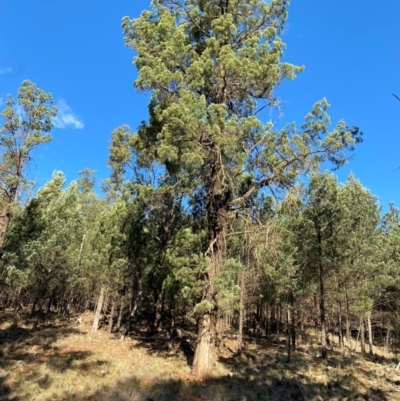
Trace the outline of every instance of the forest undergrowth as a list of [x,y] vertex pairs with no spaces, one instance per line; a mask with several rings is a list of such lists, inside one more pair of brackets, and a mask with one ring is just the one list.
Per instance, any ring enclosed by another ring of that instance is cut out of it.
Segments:
[[350,350],[341,351],[332,340],[327,364],[319,358],[319,344],[313,338],[305,344],[300,344],[287,364],[284,350],[285,342],[284,337],[276,341],[246,337],[241,354],[235,352],[235,335],[227,336],[218,354],[218,360],[214,375],[200,381],[189,374],[192,355],[177,341],[173,347],[162,332],[154,336],[136,329],[124,342],[116,333],[111,335],[102,329],[95,333],[90,332],[93,314],[86,312],[79,326],[72,321],[50,320],[43,322],[33,331],[34,321],[27,317],[19,322],[18,327],[12,325],[12,311],[0,313],[0,401],[28,400],[43,401],[57,400],[174,401],[201,401],[310,400],[338,400],[392,401],[400,399],[400,372],[395,370],[398,361],[395,355],[375,346],[375,356],[366,355],[362,358],[360,354]]

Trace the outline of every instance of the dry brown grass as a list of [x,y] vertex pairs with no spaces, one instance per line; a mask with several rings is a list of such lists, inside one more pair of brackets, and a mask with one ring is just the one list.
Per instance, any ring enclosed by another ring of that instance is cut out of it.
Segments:
[[302,400],[306,401],[375,400],[395,401],[400,399],[400,373],[394,371],[395,361],[391,355],[378,350],[378,356],[362,359],[358,354],[350,353],[346,354],[331,349],[328,365],[319,359],[317,346],[301,346],[293,355],[292,361],[287,364],[284,349],[267,342],[256,344],[248,340],[244,350],[239,356],[228,351],[234,347],[233,338],[219,358],[213,377],[200,381],[191,377],[187,360],[182,353],[170,353],[167,348],[137,339],[127,339],[123,342],[101,331],[94,334],[90,333],[90,315],[83,326],[75,326],[65,322],[53,322],[47,325],[41,325],[37,331],[31,332],[32,322],[28,321],[17,329],[11,329],[8,315],[1,311],[0,320],[0,400],[28,400],[45,401],[56,400],[185,401],[204,401]]

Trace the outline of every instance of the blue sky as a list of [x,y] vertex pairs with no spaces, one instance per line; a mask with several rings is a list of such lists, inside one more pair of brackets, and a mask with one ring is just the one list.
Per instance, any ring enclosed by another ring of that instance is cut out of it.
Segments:
[[[52,92],[56,103],[60,108],[60,115],[53,133],[53,141],[37,150],[32,170],[40,185],[49,179],[54,170],[63,170],[69,180],[75,179],[79,170],[88,167],[97,170],[99,179],[107,178],[109,172],[106,165],[111,130],[126,122],[134,129],[147,117],[148,96],[135,92],[133,85],[137,72],[132,65],[133,51],[124,47],[120,20],[126,15],[134,17],[149,6],[150,0],[86,1],[68,0],[0,0],[0,99],[5,99],[7,93],[15,94],[23,79],[29,79],[46,91]],[[398,21],[400,6],[399,0],[387,0],[383,2],[355,0],[292,0],[289,10],[289,19],[283,39],[287,44],[286,61],[306,66],[305,71],[294,81],[284,83],[276,92],[283,103],[284,121],[297,121],[300,126],[304,116],[317,100],[325,96],[332,105],[331,114],[333,124],[342,118],[351,125],[359,126],[364,133],[364,143],[357,148],[353,159],[337,173],[343,182],[351,171],[377,196],[385,207],[392,199],[400,206],[400,170],[394,171],[400,164],[400,103],[390,93],[397,93],[400,97],[400,25]]]

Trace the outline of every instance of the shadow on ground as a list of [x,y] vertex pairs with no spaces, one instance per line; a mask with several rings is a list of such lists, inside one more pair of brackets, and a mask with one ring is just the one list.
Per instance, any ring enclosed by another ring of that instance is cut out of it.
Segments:
[[[285,351],[268,342],[254,344],[249,341],[242,354],[224,353],[220,354],[215,376],[199,381],[180,371],[159,378],[155,372],[151,378],[141,372],[140,364],[126,366],[126,379],[119,379],[112,370],[114,365],[103,368],[111,362],[95,359],[96,348],[81,350],[68,346],[59,347],[55,344],[58,339],[81,333],[66,323],[55,325],[49,322],[34,332],[24,327],[16,329],[10,326],[0,331],[0,401],[34,400],[39,401],[177,401],[323,401],[390,401],[399,399],[400,379],[383,375],[373,369],[383,369],[383,365],[373,365],[377,363],[392,365],[392,360],[372,361],[372,357],[362,360],[353,354],[344,355],[337,351],[330,351],[328,364],[318,358],[318,349],[300,347],[293,355],[290,363],[286,363]],[[175,351],[184,344],[185,336],[171,339],[137,332],[131,337],[138,342],[132,347],[141,348],[144,354],[158,354],[160,363]],[[74,384],[54,392],[56,380],[65,380],[69,371],[96,379],[89,387],[82,388]],[[30,382],[40,384],[33,398],[18,398],[18,390],[26,389]],[[190,364],[191,349],[179,351],[188,354],[187,360]],[[51,369],[41,372],[40,367],[45,365]],[[11,374],[14,382],[10,383]]]
[[[128,380],[117,382],[113,388],[101,388],[94,392],[83,394],[72,391],[58,399],[62,400],[131,401],[252,401],[260,400],[291,401],[303,401],[321,400],[325,401],[354,400],[384,401],[388,399],[383,393],[379,392],[367,394],[357,393],[336,382],[330,381],[323,384],[297,379],[283,379],[273,375],[266,379],[257,378],[249,379],[241,377],[222,377],[206,379],[202,381],[168,380],[159,379],[143,385],[135,376]],[[44,401],[55,400],[49,398]]]
[[[41,374],[40,367],[47,366],[53,374],[64,372],[69,369],[81,371],[86,371],[92,368],[86,361],[92,352],[66,349],[54,345],[61,338],[66,338],[71,335],[79,333],[77,329],[70,327],[68,322],[61,323],[49,320],[36,326],[35,330],[30,329],[31,321],[27,318],[20,322],[21,327],[15,327],[10,323],[11,319],[3,314],[0,320],[1,325],[0,332],[0,401],[7,400],[17,400],[21,398],[13,397],[15,388],[22,388],[30,382],[37,383],[41,389],[48,389],[54,382],[50,374]],[[94,365],[99,366],[99,360]]]
[[165,331],[164,332],[152,333],[145,330],[141,330],[137,328],[130,333],[129,337],[137,342],[134,348],[141,349],[145,349],[149,355],[161,355],[164,359],[175,358],[178,353],[185,357],[188,366],[191,366],[193,361],[195,346],[195,336],[188,331],[178,327],[171,335]]
[[[365,385],[364,377],[357,374],[352,374],[350,370],[342,370],[341,366],[352,363],[350,359],[340,359],[339,355],[334,355],[329,363],[314,361],[314,369],[318,369],[315,375],[310,375],[306,365],[310,362],[302,352],[298,352],[290,363],[286,363],[269,351],[268,353],[246,351],[238,355],[219,359],[219,364],[224,367],[228,374],[207,378],[200,381],[184,375],[180,378],[157,378],[142,380],[136,375],[132,375],[129,379],[117,381],[113,386],[98,386],[96,390],[91,392],[78,392],[73,389],[57,398],[45,398],[39,400],[44,401],[56,400],[137,401],[253,401],[261,400],[286,401],[386,401],[396,399],[396,390],[393,386],[383,389]],[[358,371],[357,366],[354,371]]]

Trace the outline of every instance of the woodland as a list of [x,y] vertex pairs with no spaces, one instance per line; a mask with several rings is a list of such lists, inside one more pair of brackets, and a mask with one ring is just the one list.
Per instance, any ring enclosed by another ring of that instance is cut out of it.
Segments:
[[[95,172],[89,168],[79,172],[79,178],[66,187],[66,176],[58,170],[44,186],[36,191],[28,173],[36,150],[51,140],[52,119],[58,114],[51,95],[26,79],[13,98],[10,94],[1,113],[0,136],[0,257],[0,340],[0,377],[6,370],[7,352],[29,346],[28,338],[40,338],[57,321],[68,325],[55,331],[61,338],[85,326],[87,338],[113,338],[122,347],[133,339],[156,344],[161,356],[182,353],[182,369],[199,384],[217,380],[224,351],[230,353],[243,364],[254,343],[261,351],[272,347],[283,371],[298,363],[296,374],[307,369],[298,360],[310,346],[315,351],[309,363],[325,368],[350,365],[352,359],[396,366],[400,335],[400,210],[392,203],[384,214],[377,198],[353,174],[342,184],[334,173],[347,161],[362,140],[362,130],[343,121],[331,124],[327,99],[314,103],[302,122],[269,121],[269,110],[282,107],[274,91],[283,81],[294,79],[304,68],[282,61],[285,46],[280,37],[287,18],[287,0],[153,0],[149,9],[136,19],[122,18],[122,28],[126,46],[135,50],[136,89],[150,94],[148,115],[137,129],[122,125],[111,133],[109,155],[110,177],[97,185]],[[394,399],[378,391],[355,398],[350,395],[306,395],[298,390],[282,399],[365,399]],[[165,399],[160,396],[131,394],[125,398],[101,398],[100,393],[88,399]],[[167,399],[237,399],[189,394],[181,398],[175,393]],[[241,376],[229,366],[228,379],[251,383],[252,376]],[[260,395],[247,395],[239,400],[270,399],[262,383]],[[267,352],[264,357],[254,356],[260,371],[270,356]],[[314,378],[309,383],[309,388],[330,387]],[[0,399],[12,399],[5,390]],[[281,378],[274,381],[276,387],[286,380]],[[144,360],[142,366],[153,362]]]

